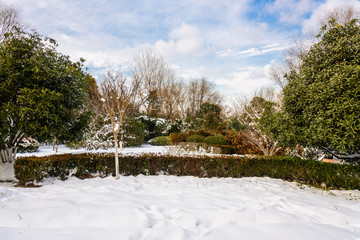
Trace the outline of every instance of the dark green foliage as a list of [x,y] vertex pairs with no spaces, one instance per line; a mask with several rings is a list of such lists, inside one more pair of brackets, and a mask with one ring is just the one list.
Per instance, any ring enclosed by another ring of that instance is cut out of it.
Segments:
[[71,149],[79,149],[84,147],[84,143],[82,142],[69,142],[65,144],[65,146]]
[[187,114],[186,119],[185,117],[185,122],[189,127],[189,129],[200,129],[202,125],[202,119],[200,118],[198,118],[190,114]]
[[128,120],[125,126],[125,137],[124,135],[125,146],[139,146],[143,144],[144,142],[144,135],[145,137],[144,129],[144,125],[140,120],[136,119],[131,119],[129,122]]
[[170,125],[170,129],[168,130],[168,134],[181,132],[182,131],[186,128],[186,123],[181,119],[175,119]]
[[323,28],[318,37],[319,42],[313,45],[302,59],[302,64],[298,72],[292,71],[285,76],[289,83],[284,87],[283,112],[279,119],[279,126],[281,130],[278,138],[284,145],[291,146],[299,145],[326,148],[343,154],[360,153],[360,44],[360,29],[357,19],[343,25],[337,24],[333,21]]
[[228,144],[226,138],[222,135],[217,135],[215,136],[209,136],[204,139],[204,142],[211,145],[215,144],[216,145],[226,145]]
[[216,130],[222,124],[221,113],[221,109],[219,105],[209,103],[205,103],[201,105],[200,110],[200,117],[202,120],[202,126],[206,129],[212,129]]
[[242,130],[246,129],[246,126],[241,123],[237,118],[231,118],[228,122],[228,130],[231,131],[238,132]]
[[159,136],[149,140],[148,143],[152,145],[159,146],[163,146],[170,145],[170,140],[168,136]]
[[197,130],[191,130],[187,133],[190,135],[200,135],[205,137],[212,136],[214,136],[212,135],[214,134],[209,131],[204,129],[201,129]]
[[187,142],[204,142],[205,138],[204,136],[200,135],[192,135],[187,138]]
[[235,150],[233,146],[229,145],[221,145],[213,144],[215,145],[209,145],[208,147],[212,148],[210,147],[220,148],[220,152],[221,150],[220,154],[234,154],[235,152]]
[[[151,175],[156,175],[163,171],[166,174],[180,176],[215,177],[231,177],[235,178],[244,177],[269,177],[282,179],[288,181],[294,181],[319,187],[324,183],[328,189],[356,189],[360,190],[360,166],[332,164],[286,157],[254,157],[252,158],[224,156],[220,157],[206,156],[198,157],[189,157],[154,155],[147,155],[135,156],[123,155],[119,157],[120,171],[121,175],[136,175],[140,174]],[[35,157],[19,158],[15,163],[15,175],[18,180],[20,185],[35,181],[41,181],[47,177],[55,177],[64,180],[72,173],[79,178],[89,178],[95,175],[105,177],[111,174],[114,175],[115,170],[113,158],[112,154],[68,154],[64,155],[59,155],[43,157]]]
[[151,139],[159,136],[163,136],[167,134],[169,126],[169,123],[164,119],[160,118],[156,118],[145,116],[141,116],[137,118],[144,124],[145,131],[144,140],[147,141]]
[[12,147],[10,143],[6,143],[5,138],[12,139],[19,132],[34,137],[40,141],[56,139],[62,142],[80,140],[84,131],[90,120],[91,114],[85,107],[88,96],[88,87],[85,74],[82,69],[83,63],[82,59],[78,62],[72,62],[68,56],[63,55],[56,51],[57,44],[54,40],[45,38],[34,32],[28,33],[20,31],[16,31],[7,36],[0,46],[0,149]]
[[191,114],[187,114],[185,121],[187,123],[189,128],[193,130],[205,129],[213,131],[218,131],[226,128],[226,126],[222,119],[221,111],[222,111],[221,107],[219,105],[206,102],[201,105],[199,111],[196,115]]

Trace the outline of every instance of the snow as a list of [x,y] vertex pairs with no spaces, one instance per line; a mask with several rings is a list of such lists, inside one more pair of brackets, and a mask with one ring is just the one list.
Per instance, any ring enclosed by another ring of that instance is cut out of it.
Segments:
[[119,128],[119,124],[117,123],[116,123],[114,129],[114,130],[116,133]]
[[[112,177],[81,180],[72,177],[66,181],[47,179],[40,188],[23,188],[13,187],[7,183],[0,184],[0,239],[25,239],[29,240],[48,239],[54,240],[81,239],[200,239],[272,239],[280,240],[315,239],[319,240],[346,239],[360,240],[360,191],[325,191],[277,179],[263,178],[206,178],[166,176],[121,176],[118,181]],[[124,148],[125,154],[146,152],[159,153],[167,152],[165,148],[146,145],[138,148]],[[38,153],[17,154],[20,156],[36,155],[41,156],[55,154],[51,146],[41,146]],[[84,149],[72,150],[60,145],[58,154],[89,152]]]
[[[75,154],[84,153],[110,152],[108,153],[114,152],[114,148],[105,149],[91,150],[87,150],[84,148],[75,149],[71,149],[67,147],[64,145],[59,145],[58,148],[58,153],[55,152],[52,145],[44,145],[40,146],[37,152],[31,153],[17,153],[17,157],[34,156],[45,156],[59,154],[64,154],[71,153]],[[145,144],[139,147],[123,148],[122,154],[131,154],[152,153],[164,153],[166,152],[166,148],[162,146],[154,146],[147,144]]]
[[1,161],[0,166],[0,181],[7,181],[11,180],[12,181],[17,179],[15,179],[14,170],[14,162],[10,163],[2,163]]
[[244,178],[240,179],[224,178],[201,179],[196,177],[154,176],[123,176],[117,181],[112,177],[81,180],[73,177],[66,181],[49,180],[40,188],[24,188],[0,187],[0,239],[57,239],[61,240],[72,239],[216,239],[315,239],[319,240],[344,239],[360,239],[360,203],[356,200],[349,200],[343,196],[336,196],[324,191],[306,187],[300,187],[296,184],[268,178]]

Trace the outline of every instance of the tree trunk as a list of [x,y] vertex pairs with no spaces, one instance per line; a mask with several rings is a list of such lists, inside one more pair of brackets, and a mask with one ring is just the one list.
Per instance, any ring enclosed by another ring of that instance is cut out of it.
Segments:
[[58,144],[59,146],[57,138],[53,143],[53,151],[55,151],[55,153],[58,153]]
[[115,179],[118,180],[119,178],[119,166],[118,151],[118,145],[117,134],[118,133],[114,134],[115,151]]
[[121,135],[120,144],[120,148],[119,149],[121,153],[123,149],[123,141],[124,135],[123,131],[121,131]]
[[15,161],[17,148],[11,147],[9,148],[1,149],[0,152],[0,157],[1,163],[13,163],[11,162]]

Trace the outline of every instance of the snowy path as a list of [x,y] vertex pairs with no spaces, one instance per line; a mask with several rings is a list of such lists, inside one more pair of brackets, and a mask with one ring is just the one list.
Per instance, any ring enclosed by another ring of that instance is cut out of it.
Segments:
[[343,196],[335,196],[317,189],[301,188],[296,184],[268,178],[216,179],[201,179],[193,177],[158,176],[140,176],[121,177],[119,181],[115,181],[113,177],[82,180],[72,178],[64,182],[58,181],[50,181],[40,188],[22,188],[0,187],[0,240],[23,239],[29,240],[50,239],[66,240],[71,239],[134,239],[224,239],[272,239],[276,240],[311,239],[321,240],[344,239],[360,240],[360,201],[348,200]]

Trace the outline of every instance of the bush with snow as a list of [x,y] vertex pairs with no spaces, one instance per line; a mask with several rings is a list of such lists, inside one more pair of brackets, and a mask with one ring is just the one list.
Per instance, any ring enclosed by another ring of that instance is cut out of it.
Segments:
[[36,139],[29,137],[24,137],[20,142],[17,151],[19,153],[32,152],[36,152],[38,149],[40,145],[40,144]]
[[143,115],[136,118],[141,121],[144,125],[145,129],[145,133],[144,140],[147,141],[155,137],[167,135],[171,127],[171,123],[167,120],[162,118],[154,118]]
[[[87,150],[108,149],[114,147],[114,138],[112,130],[112,126],[110,122],[108,117],[97,117],[90,125],[89,130],[85,133],[84,142],[84,146]],[[123,135],[124,142],[124,146],[139,146],[143,144],[144,140],[144,124],[140,121],[136,119],[129,119],[131,120],[124,121],[121,127],[123,128],[119,133],[118,139],[121,139],[121,135]]]

